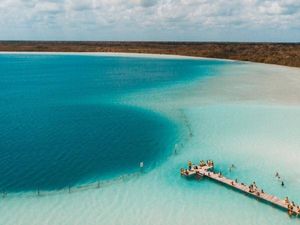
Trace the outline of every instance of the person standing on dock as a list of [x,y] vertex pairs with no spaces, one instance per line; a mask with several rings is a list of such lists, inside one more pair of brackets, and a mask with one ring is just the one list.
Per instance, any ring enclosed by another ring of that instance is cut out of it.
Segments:
[[188,161],[188,167],[190,171],[192,167],[192,162],[190,161]]
[[285,203],[287,204],[291,203],[289,201],[289,198],[287,196],[285,199]]

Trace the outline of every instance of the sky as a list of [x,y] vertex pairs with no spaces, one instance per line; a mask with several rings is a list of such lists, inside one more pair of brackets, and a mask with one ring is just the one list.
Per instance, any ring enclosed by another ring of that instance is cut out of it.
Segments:
[[300,42],[300,0],[0,0],[0,40],[84,40],[115,41],[238,41],[245,42],[249,41],[288,42]]

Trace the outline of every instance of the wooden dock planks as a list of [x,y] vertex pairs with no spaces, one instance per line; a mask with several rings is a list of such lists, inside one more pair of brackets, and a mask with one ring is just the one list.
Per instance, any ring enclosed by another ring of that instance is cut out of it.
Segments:
[[253,196],[257,198],[270,203],[274,205],[283,209],[286,209],[291,214],[299,215],[300,213],[300,209],[295,206],[289,210],[289,203],[286,203],[286,201],[279,198],[270,194],[263,192],[261,189],[255,188],[250,192],[249,186],[246,185],[242,183],[239,183],[235,181],[225,177],[219,173],[216,173],[212,171],[213,167],[213,163],[208,165],[206,164],[201,166],[197,166],[193,165],[191,169],[192,170],[181,169],[181,175],[184,176],[190,177],[191,176],[198,175],[207,177],[218,182],[226,185],[231,187],[232,188]]

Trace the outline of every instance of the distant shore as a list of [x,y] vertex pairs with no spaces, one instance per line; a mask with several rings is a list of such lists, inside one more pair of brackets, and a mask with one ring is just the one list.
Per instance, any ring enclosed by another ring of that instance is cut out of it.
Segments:
[[300,43],[241,43],[193,42],[84,42],[62,41],[0,41],[0,51],[17,52],[101,52],[130,53],[164,54],[171,55],[176,55],[200,57],[226,59],[246,61],[265,63],[296,67],[300,67]]

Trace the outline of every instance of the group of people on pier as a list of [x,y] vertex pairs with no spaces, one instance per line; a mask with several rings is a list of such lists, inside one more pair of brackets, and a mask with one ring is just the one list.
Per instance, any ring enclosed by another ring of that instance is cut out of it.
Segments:
[[[215,172],[208,170],[214,168],[214,162],[211,160],[206,160],[208,161],[201,160],[199,164],[200,165],[195,165],[190,161],[188,161],[188,169],[181,169],[181,174],[184,175],[189,176],[194,174],[203,176],[200,171],[196,170],[199,169],[204,169],[207,173],[208,171],[207,176],[210,177]],[[288,213],[290,216],[295,215],[300,217],[300,206],[295,204],[294,202],[289,200],[287,196],[284,202],[288,210]],[[265,194],[264,190],[262,189],[258,189],[256,182],[254,182],[248,186],[244,184],[245,183],[241,183],[239,184],[247,188],[248,187],[248,192],[257,196],[264,199],[266,197],[262,195]],[[233,180],[229,183],[233,186],[234,186],[240,183],[238,183],[237,179],[236,178],[234,182]],[[222,178],[223,176],[221,172],[219,172],[218,175],[219,178]],[[275,176],[279,179],[281,178],[277,172]],[[230,172],[235,167],[233,164],[230,168]],[[284,186],[283,181],[282,182],[282,186]]]
[[206,162],[203,160],[201,160],[199,164],[200,165],[195,165],[190,161],[188,161],[188,169],[181,168],[180,173],[181,171],[181,174],[189,175],[190,174],[188,173],[194,169],[203,168],[201,167],[207,166],[213,168],[214,166],[214,162],[211,160],[207,160]]
[[[253,182],[253,183],[249,185],[249,191],[250,193],[254,193],[257,192],[258,197],[260,194],[259,195],[260,191],[259,192],[258,188],[256,184],[256,182]],[[264,193],[262,189],[261,192],[262,193]]]
[[[203,160],[201,160],[199,164],[199,166],[200,168],[206,166],[210,167],[214,167],[214,162],[211,160],[207,160],[206,162]],[[189,170],[191,170],[193,165],[194,164],[190,161],[188,161],[188,166]],[[196,165],[193,167],[196,169],[199,167]]]
[[297,217],[298,216],[300,216],[300,206],[295,204],[294,201],[290,201],[288,197],[285,198],[285,204],[287,205],[288,211],[288,213],[291,217],[294,213],[294,209],[296,208]]

